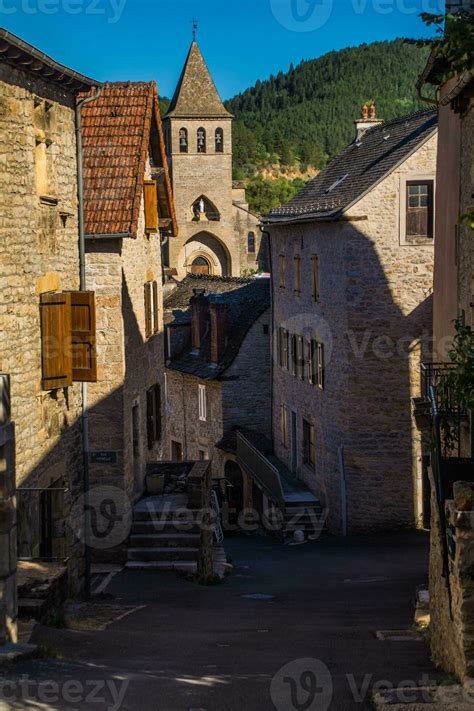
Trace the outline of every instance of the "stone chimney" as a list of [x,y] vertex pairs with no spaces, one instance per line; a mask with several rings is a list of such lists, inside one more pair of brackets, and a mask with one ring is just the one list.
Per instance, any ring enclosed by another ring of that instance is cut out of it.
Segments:
[[367,131],[375,126],[380,125],[384,122],[382,119],[377,118],[377,110],[376,106],[373,102],[371,105],[365,104],[362,108],[361,118],[355,122],[356,130],[356,142],[360,140]]
[[200,350],[202,341],[206,332],[209,316],[209,302],[205,295],[205,290],[194,289],[194,295],[191,299],[191,317],[192,321],[191,325],[192,331],[192,347],[195,352]]
[[216,365],[222,360],[227,345],[228,333],[228,309],[225,303],[211,302],[210,307],[211,337],[211,362]]

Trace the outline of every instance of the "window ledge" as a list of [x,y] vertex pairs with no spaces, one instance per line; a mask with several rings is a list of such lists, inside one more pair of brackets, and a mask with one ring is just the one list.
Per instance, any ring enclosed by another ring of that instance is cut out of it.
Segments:
[[40,204],[42,204],[50,206],[56,206],[59,204],[59,200],[57,197],[49,195],[43,194],[44,195],[39,195],[39,200]]

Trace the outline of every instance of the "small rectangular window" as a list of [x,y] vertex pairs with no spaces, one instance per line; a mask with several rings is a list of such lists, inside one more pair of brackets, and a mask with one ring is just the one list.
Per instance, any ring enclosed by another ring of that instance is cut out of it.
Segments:
[[145,312],[145,334],[147,339],[151,337],[159,332],[159,314],[158,291],[158,283],[155,281],[151,281],[144,284]]
[[303,460],[305,465],[310,466],[314,466],[316,462],[315,430],[315,427],[310,422],[303,418]]
[[301,257],[298,255],[294,257],[294,291],[297,296],[301,296]]
[[318,256],[314,255],[311,257],[312,279],[312,288],[313,300],[317,303],[320,299],[320,285],[319,264],[319,260]]
[[298,378],[302,381],[304,381],[305,373],[304,341],[303,337],[297,335],[296,340],[296,374]]
[[290,347],[291,351],[290,360],[290,369],[291,375],[296,376],[297,374],[297,364],[298,360],[297,345],[297,335],[290,335]]
[[288,408],[286,404],[282,404],[280,412],[280,419],[281,439],[283,447],[287,449],[289,445],[289,437],[288,414]]
[[255,254],[256,250],[256,244],[255,233],[252,231],[248,233],[247,243],[248,241],[248,253],[251,254]]
[[279,258],[279,285],[280,289],[286,289],[286,259],[285,255],[280,255]]
[[434,232],[434,183],[432,180],[416,182],[414,181],[407,182],[406,213],[406,234],[407,238],[423,237],[426,238],[433,238]]
[[199,419],[202,423],[207,421],[207,404],[206,385],[198,385],[198,401]]
[[324,344],[318,342],[317,347],[317,384],[320,389],[323,390],[325,385],[325,363],[324,348]]

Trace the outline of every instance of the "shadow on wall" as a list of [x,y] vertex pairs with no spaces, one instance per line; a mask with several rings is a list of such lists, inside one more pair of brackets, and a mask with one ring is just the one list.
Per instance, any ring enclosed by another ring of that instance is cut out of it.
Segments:
[[[389,529],[411,526],[415,523],[415,448],[411,401],[420,380],[419,362],[431,358],[432,296],[412,289],[415,275],[429,260],[423,247],[412,247],[421,251],[419,259],[409,247],[381,251],[388,245],[381,245],[380,256],[371,240],[351,224],[339,222],[298,228],[298,235],[288,236],[285,228],[275,228],[272,235],[273,263],[283,251],[287,253],[288,282],[292,287],[293,259],[288,258],[293,245],[307,255],[313,253],[319,256],[321,288],[320,302],[316,308],[308,296],[305,308],[304,293],[311,289],[310,259],[305,259],[308,275],[302,279],[302,306],[294,298],[276,295],[275,325],[325,344],[325,390],[320,392],[302,384],[290,390],[300,427],[305,411],[314,417],[316,428],[316,466],[308,466],[298,462],[299,474],[329,508],[330,526],[333,531],[341,530],[343,493],[339,448],[344,445],[349,532]],[[288,376],[280,375],[276,366],[276,396],[278,403],[284,396]],[[291,467],[291,452],[278,446],[277,454]],[[274,427],[278,427],[277,418],[274,410]],[[385,268],[380,259],[388,260]]]
[[[90,482],[92,491],[98,487],[113,487],[119,490],[111,507],[127,508],[143,489],[147,462],[158,458],[153,448],[149,449],[147,439],[147,406],[146,389],[162,381],[158,366],[150,369],[153,338],[164,338],[161,332],[145,343],[140,330],[123,273],[121,311],[127,334],[124,343],[125,364],[123,385],[115,388],[93,405],[89,412],[90,456]],[[50,437],[60,438],[44,458],[23,478],[20,489],[32,489],[49,487],[49,491],[18,491],[18,553],[21,558],[68,559],[70,586],[72,593],[81,591],[84,572],[83,472],[82,437],[82,418],[70,422],[67,408],[57,429],[50,429]],[[132,404],[139,397],[138,423],[139,441],[133,441],[135,412]],[[107,557],[114,556],[113,546],[104,541],[103,550],[107,551]],[[46,397],[57,400],[62,391],[50,391]],[[101,309],[101,293],[98,293],[96,308]],[[65,402],[69,403],[70,392],[64,389]],[[101,502],[93,498],[91,506],[100,506]],[[99,339],[98,350],[107,351]],[[99,386],[102,368],[99,364]],[[163,430],[160,442],[166,438]]]

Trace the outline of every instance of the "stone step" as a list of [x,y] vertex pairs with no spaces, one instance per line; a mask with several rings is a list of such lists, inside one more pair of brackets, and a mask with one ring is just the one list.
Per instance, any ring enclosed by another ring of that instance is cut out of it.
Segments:
[[169,560],[171,561],[128,561],[125,566],[128,569],[136,570],[163,571],[176,571],[189,574],[195,573],[197,570],[197,562],[193,561]]
[[196,524],[178,520],[156,521],[137,521],[133,520],[132,522],[131,535],[149,535],[165,533],[176,534],[200,534],[200,527]]
[[142,508],[138,510],[133,510],[132,520],[135,522],[152,522],[158,524],[166,522],[179,520],[184,524],[192,524],[195,520],[195,512],[191,511],[187,514],[183,515],[183,509],[163,509],[159,510]]
[[182,547],[187,548],[189,547],[194,548],[199,547],[200,541],[200,534],[176,533],[177,534],[165,533],[157,533],[153,534],[132,534],[130,538],[130,545],[132,549],[141,548],[164,547],[178,548]]
[[319,523],[322,519],[322,514],[315,512],[311,514],[302,514],[287,516],[284,517],[284,524],[292,524],[294,523],[304,525],[319,525]]
[[199,548],[190,548],[154,547],[149,548],[130,548],[128,551],[128,561],[173,561],[178,560],[193,561],[197,561],[199,554]]

